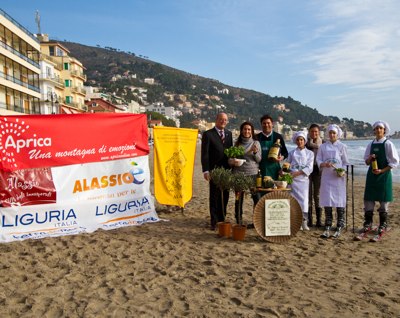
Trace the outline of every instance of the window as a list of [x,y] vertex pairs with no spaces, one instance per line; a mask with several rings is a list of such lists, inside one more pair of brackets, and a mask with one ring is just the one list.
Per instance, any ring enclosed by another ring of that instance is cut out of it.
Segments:
[[57,47],[56,48],[56,56],[64,56],[65,55],[63,50],[61,48]]
[[70,70],[70,64],[68,63],[64,63],[64,70]]
[[66,96],[66,103],[68,104],[72,104],[73,102],[73,97],[71,96]]
[[68,79],[66,79],[65,82],[65,87],[71,87],[72,85],[72,81]]

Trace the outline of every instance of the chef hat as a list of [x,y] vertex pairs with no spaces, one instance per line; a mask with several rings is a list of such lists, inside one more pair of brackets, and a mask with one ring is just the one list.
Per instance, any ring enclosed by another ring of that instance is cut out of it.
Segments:
[[295,133],[294,132],[292,139],[293,143],[296,143],[297,138],[299,137],[303,137],[306,142],[307,140],[307,133],[303,131],[299,131]]
[[380,120],[376,122],[373,125],[373,129],[374,129],[378,126],[383,127],[385,130],[385,136],[389,135],[390,133],[390,128],[388,123],[384,121]]
[[337,135],[337,138],[340,139],[342,137],[343,133],[343,132],[339,126],[335,124],[331,124],[327,127],[326,131],[326,135],[329,139],[329,131],[335,131]]

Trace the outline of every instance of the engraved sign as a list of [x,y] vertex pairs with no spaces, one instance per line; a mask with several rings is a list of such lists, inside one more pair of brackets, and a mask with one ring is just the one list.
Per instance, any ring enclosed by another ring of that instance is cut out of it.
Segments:
[[282,236],[291,235],[290,226],[290,203],[289,199],[274,199],[270,200],[265,200],[265,236]]

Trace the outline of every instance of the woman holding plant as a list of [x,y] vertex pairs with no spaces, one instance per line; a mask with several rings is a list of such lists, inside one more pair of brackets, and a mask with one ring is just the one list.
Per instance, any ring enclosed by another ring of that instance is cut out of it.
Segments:
[[[234,160],[230,160],[228,161],[233,168],[233,173],[241,173],[247,176],[251,176],[254,180],[254,185],[259,168],[259,163],[261,160],[261,147],[259,142],[255,139],[254,128],[253,124],[246,121],[241,124],[240,129],[240,134],[235,144],[236,147],[242,147],[243,151],[241,157],[246,160],[243,164],[239,166],[235,166]],[[242,220],[243,208],[243,201],[244,191],[237,191],[235,199],[235,215],[237,223],[241,224]],[[256,194],[252,194],[252,198],[255,205],[257,202],[257,198]]]
[[321,145],[318,151],[316,160],[318,165],[321,170],[320,205],[324,207],[325,213],[325,230],[321,236],[323,238],[329,238],[332,225],[332,221],[333,217],[332,213],[333,207],[336,207],[337,215],[337,226],[336,231],[333,236],[335,238],[339,237],[344,227],[345,223],[346,189],[346,179],[343,173],[345,168],[349,163],[347,153],[347,147],[339,141],[342,135],[342,131],[339,126],[335,124],[330,124],[326,131],[326,135],[329,136],[329,140]]
[[293,179],[292,183],[290,186],[292,190],[292,195],[299,203],[303,213],[302,230],[309,230],[308,224],[309,179],[309,175],[313,172],[314,153],[305,147],[307,139],[307,133],[300,131],[294,134],[292,140],[298,147],[289,152],[287,161],[290,165],[290,173]]

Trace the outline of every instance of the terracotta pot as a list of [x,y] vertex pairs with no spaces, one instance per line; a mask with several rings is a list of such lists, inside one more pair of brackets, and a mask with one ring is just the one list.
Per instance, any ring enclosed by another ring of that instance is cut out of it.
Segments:
[[231,229],[232,231],[231,223],[229,222],[219,222],[217,223],[218,227],[218,232],[220,237],[231,237]]
[[246,230],[247,227],[244,225],[234,225],[232,229],[232,236],[234,240],[240,241],[244,240],[245,236]]

